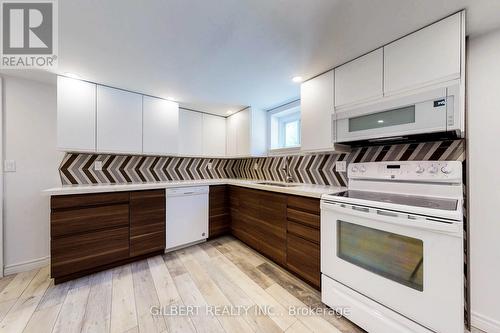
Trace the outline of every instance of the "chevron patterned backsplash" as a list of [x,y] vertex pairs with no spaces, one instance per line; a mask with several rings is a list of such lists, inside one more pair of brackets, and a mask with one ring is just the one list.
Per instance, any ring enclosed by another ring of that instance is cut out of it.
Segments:
[[[108,184],[157,182],[173,180],[183,180],[237,178],[280,181],[284,181],[282,169],[286,162],[286,156],[256,158],[234,159],[223,159],[122,155],[67,153],[63,159],[59,168],[62,184],[95,184],[104,183]],[[347,186],[347,173],[336,171],[335,161],[359,162],[382,161],[427,160],[454,160],[465,161],[465,145],[463,140],[444,141],[367,147],[353,149],[350,153],[331,153],[296,155],[290,156],[291,174],[296,182],[327,185]],[[102,162],[102,170],[94,170],[94,164],[97,160]]]

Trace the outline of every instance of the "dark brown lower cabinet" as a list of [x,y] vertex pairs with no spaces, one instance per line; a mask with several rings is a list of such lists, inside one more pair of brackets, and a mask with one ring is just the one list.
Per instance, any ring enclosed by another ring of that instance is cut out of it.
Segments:
[[296,196],[288,196],[287,209],[287,268],[309,283],[319,289],[321,281],[320,264],[320,200],[312,198]]
[[[135,260],[162,253],[165,247],[165,189],[126,192],[57,196],[51,197],[51,274],[57,283]],[[288,195],[236,186],[219,185],[210,187],[209,198],[209,237],[211,238],[230,233],[248,245],[317,288],[320,288],[320,203],[319,199]]]
[[165,221],[166,217],[165,190],[150,190],[146,191],[130,192],[130,256],[133,257],[166,249],[165,248],[166,235],[165,230],[166,226]]
[[286,195],[277,193],[232,186],[230,190],[231,222],[231,230],[233,235],[250,246],[279,264],[286,265],[286,205],[287,199]]
[[57,283],[76,278],[97,271],[105,269],[150,255],[163,252],[165,247],[165,190],[144,191],[56,196],[51,197],[51,275]]
[[234,186],[230,186],[229,195],[231,218],[231,233],[237,238],[256,250],[292,272],[315,287],[319,289],[320,285],[320,199],[297,196],[285,195],[275,192],[263,191]]
[[215,185],[209,187],[209,238],[213,238],[230,233],[230,222],[229,191],[229,187],[226,185]]

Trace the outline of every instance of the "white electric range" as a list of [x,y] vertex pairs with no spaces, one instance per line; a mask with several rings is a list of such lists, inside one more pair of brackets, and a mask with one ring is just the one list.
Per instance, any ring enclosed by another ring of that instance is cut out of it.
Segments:
[[321,196],[321,247],[322,301],[333,308],[343,308],[342,314],[369,332],[378,333],[426,332],[453,333],[464,333],[464,309],[463,200],[462,167],[461,162],[406,161],[402,162],[386,162],[352,163],[348,167],[349,191]]

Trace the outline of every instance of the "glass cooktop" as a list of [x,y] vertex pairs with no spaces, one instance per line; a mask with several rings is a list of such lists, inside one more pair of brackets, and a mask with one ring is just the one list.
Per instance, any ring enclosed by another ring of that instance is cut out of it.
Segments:
[[452,211],[457,210],[458,200],[451,199],[435,198],[419,196],[377,192],[353,190],[349,190],[343,192],[332,194],[332,196],[379,202],[409,206]]

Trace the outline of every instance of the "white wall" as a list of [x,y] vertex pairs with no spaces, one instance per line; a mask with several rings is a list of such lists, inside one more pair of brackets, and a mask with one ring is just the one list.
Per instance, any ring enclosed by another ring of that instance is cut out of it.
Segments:
[[63,154],[56,152],[56,86],[51,84],[4,76],[4,159],[16,161],[17,172],[4,174],[4,256],[5,274],[25,269],[31,266],[46,263],[49,255],[49,198],[41,195],[41,190],[60,185],[60,180],[58,174],[58,166]]
[[471,300],[472,322],[474,326],[490,333],[495,332],[500,332],[500,166],[500,30],[470,40],[468,62],[468,142],[469,160],[468,158],[470,195],[470,240]]

